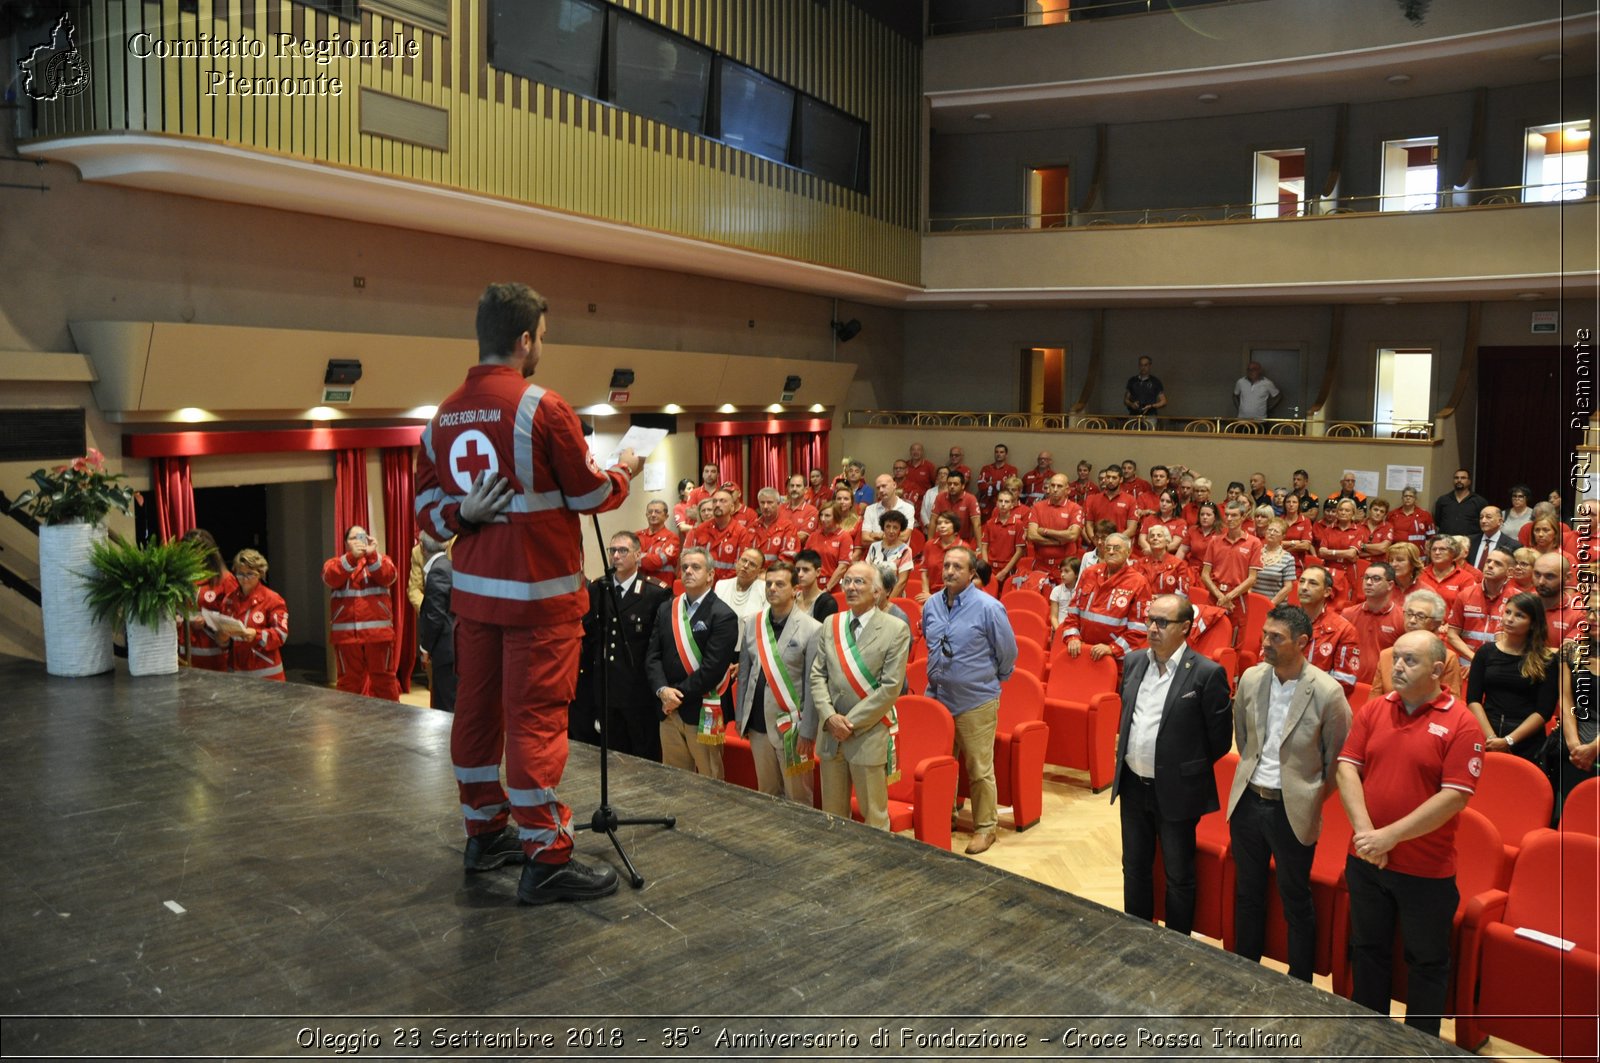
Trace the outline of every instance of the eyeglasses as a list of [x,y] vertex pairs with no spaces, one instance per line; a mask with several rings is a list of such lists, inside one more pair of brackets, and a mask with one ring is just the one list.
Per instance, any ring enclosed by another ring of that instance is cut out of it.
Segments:
[[948,644],[948,637],[940,641],[939,648],[942,656],[948,659],[953,657],[953,653]]
[[1403,618],[1423,622],[1429,621],[1434,619],[1431,613],[1426,613],[1414,610],[1403,610]]
[[841,586],[868,586],[870,581],[864,578],[847,576],[842,578],[839,582]]
[[1157,630],[1164,630],[1170,626],[1182,622],[1175,618],[1153,617],[1147,617],[1148,626]]
[[623,545],[621,546],[612,546],[608,547],[608,553],[613,554],[625,554],[632,550],[630,546]]

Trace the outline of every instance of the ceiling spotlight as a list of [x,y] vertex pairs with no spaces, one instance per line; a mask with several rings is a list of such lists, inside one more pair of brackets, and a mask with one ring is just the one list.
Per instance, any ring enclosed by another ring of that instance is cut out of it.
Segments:
[[971,308],[975,310],[985,310],[989,309],[991,304],[984,302],[976,302],[971,304]]
[[1558,52],[1553,52],[1540,55],[1537,60],[1542,63],[1553,63],[1561,61],[1564,57],[1562,53]]
[[591,416],[614,416],[617,412],[615,407],[609,403],[598,403],[584,408],[580,411]]
[[1542,298],[1542,293],[1535,291],[1525,291],[1517,294],[1516,299],[1523,301],[1532,301]]
[[1220,98],[1218,94],[1211,92],[1208,92],[1197,95],[1197,101],[1208,104],[1217,102]]
[[413,419],[431,420],[437,412],[437,405],[428,404],[418,406],[407,412],[404,416]]
[[186,407],[177,410],[175,415],[177,419],[189,423],[198,423],[206,420],[210,417],[205,410],[193,407]]
[[338,411],[326,406],[318,406],[311,408],[308,412],[308,418],[312,420],[324,421],[337,418],[339,415]]
[[992,114],[988,112],[978,112],[971,115],[971,119],[975,121],[988,121],[992,119]]
[[862,331],[862,323],[857,319],[853,318],[846,322],[832,321],[831,325],[839,342],[848,342]]
[[676,415],[684,412],[681,405],[674,403],[668,403],[663,408],[663,412],[667,414]]
[[1388,76],[1385,80],[1388,84],[1396,86],[1403,85],[1413,80],[1409,74],[1397,73]]
[[821,413],[825,412],[825,408],[823,404],[819,403],[814,403],[809,409],[810,412],[817,413]]
[[774,403],[766,406],[766,412],[776,414],[784,412],[784,406],[778,403]]
[[730,403],[725,403],[718,407],[718,413],[729,414],[737,412],[737,407]]
[[1380,297],[1378,301],[1383,305],[1392,306],[1402,302],[1402,298],[1398,296],[1391,295]]
[[1198,299],[1193,301],[1193,306],[1200,308],[1206,308],[1214,305],[1214,301],[1210,299]]

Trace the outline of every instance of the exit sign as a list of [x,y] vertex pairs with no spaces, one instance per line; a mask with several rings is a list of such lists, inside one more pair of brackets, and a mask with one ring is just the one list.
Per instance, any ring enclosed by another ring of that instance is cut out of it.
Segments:
[[630,392],[627,390],[613,390],[609,392],[608,402],[613,405],[617,405],[628,404],[630,397]]

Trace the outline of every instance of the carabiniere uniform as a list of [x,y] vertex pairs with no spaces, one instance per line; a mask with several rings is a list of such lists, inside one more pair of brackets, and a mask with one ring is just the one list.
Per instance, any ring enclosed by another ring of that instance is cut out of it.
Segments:
[[590,607],[582,622],[585,631],[576,699],[570,714],[569,735],[575,740],[598,743],[594,725],[598,717],[601,693],[593,662],[603,594],[611,604],[609,629],[605,638],[606,697],[612,708],[609,744],[612,750],[656,761],[661,761],[658,702],[646,680],[644,664],[657,612],[671,592],[638,573],[626,593],[619,597],[608,578],[603,577],[590,583]]

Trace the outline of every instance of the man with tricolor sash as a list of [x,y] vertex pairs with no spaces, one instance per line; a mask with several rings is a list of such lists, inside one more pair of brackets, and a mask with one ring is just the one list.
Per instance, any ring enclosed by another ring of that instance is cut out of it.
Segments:
[[738,622],[735,613],[712,592],[714,570],[711,556],[703,547],[686,547],[680,555],[679,570],[684,592],[661,605],[646,660],[646,676],[658,700],[662,717],[660,728],[663,763],[720,780],[724,778],[722,751],[724,721],[723,698],[727,690],[730,668],[735,661]]
[[739,733],[749,741],[760,792],[784,797],[808,807],[812,804],[811,778],[815,762],[816,717],[808,680],[819,649],[818,633],[822,625],[802,609],[795,608],[796,576],[794,564],[779,560],[768,567],[765,579],[766,609],[746,619],[740,659],[736,721]]
[[845,593],[848,610],[832,615],[817,636],[820,647],[811,666],[809,682],[817,717],[816,757],[820,761],[823,811],[844,818],[850,818],[852,790],[867,825],[888,831],[887,785],[899,773],[896,762],[894,701],[902,689],[911,641],[909,625],[876,608],[878,572],[864,561],[850,565],[839,584]]

